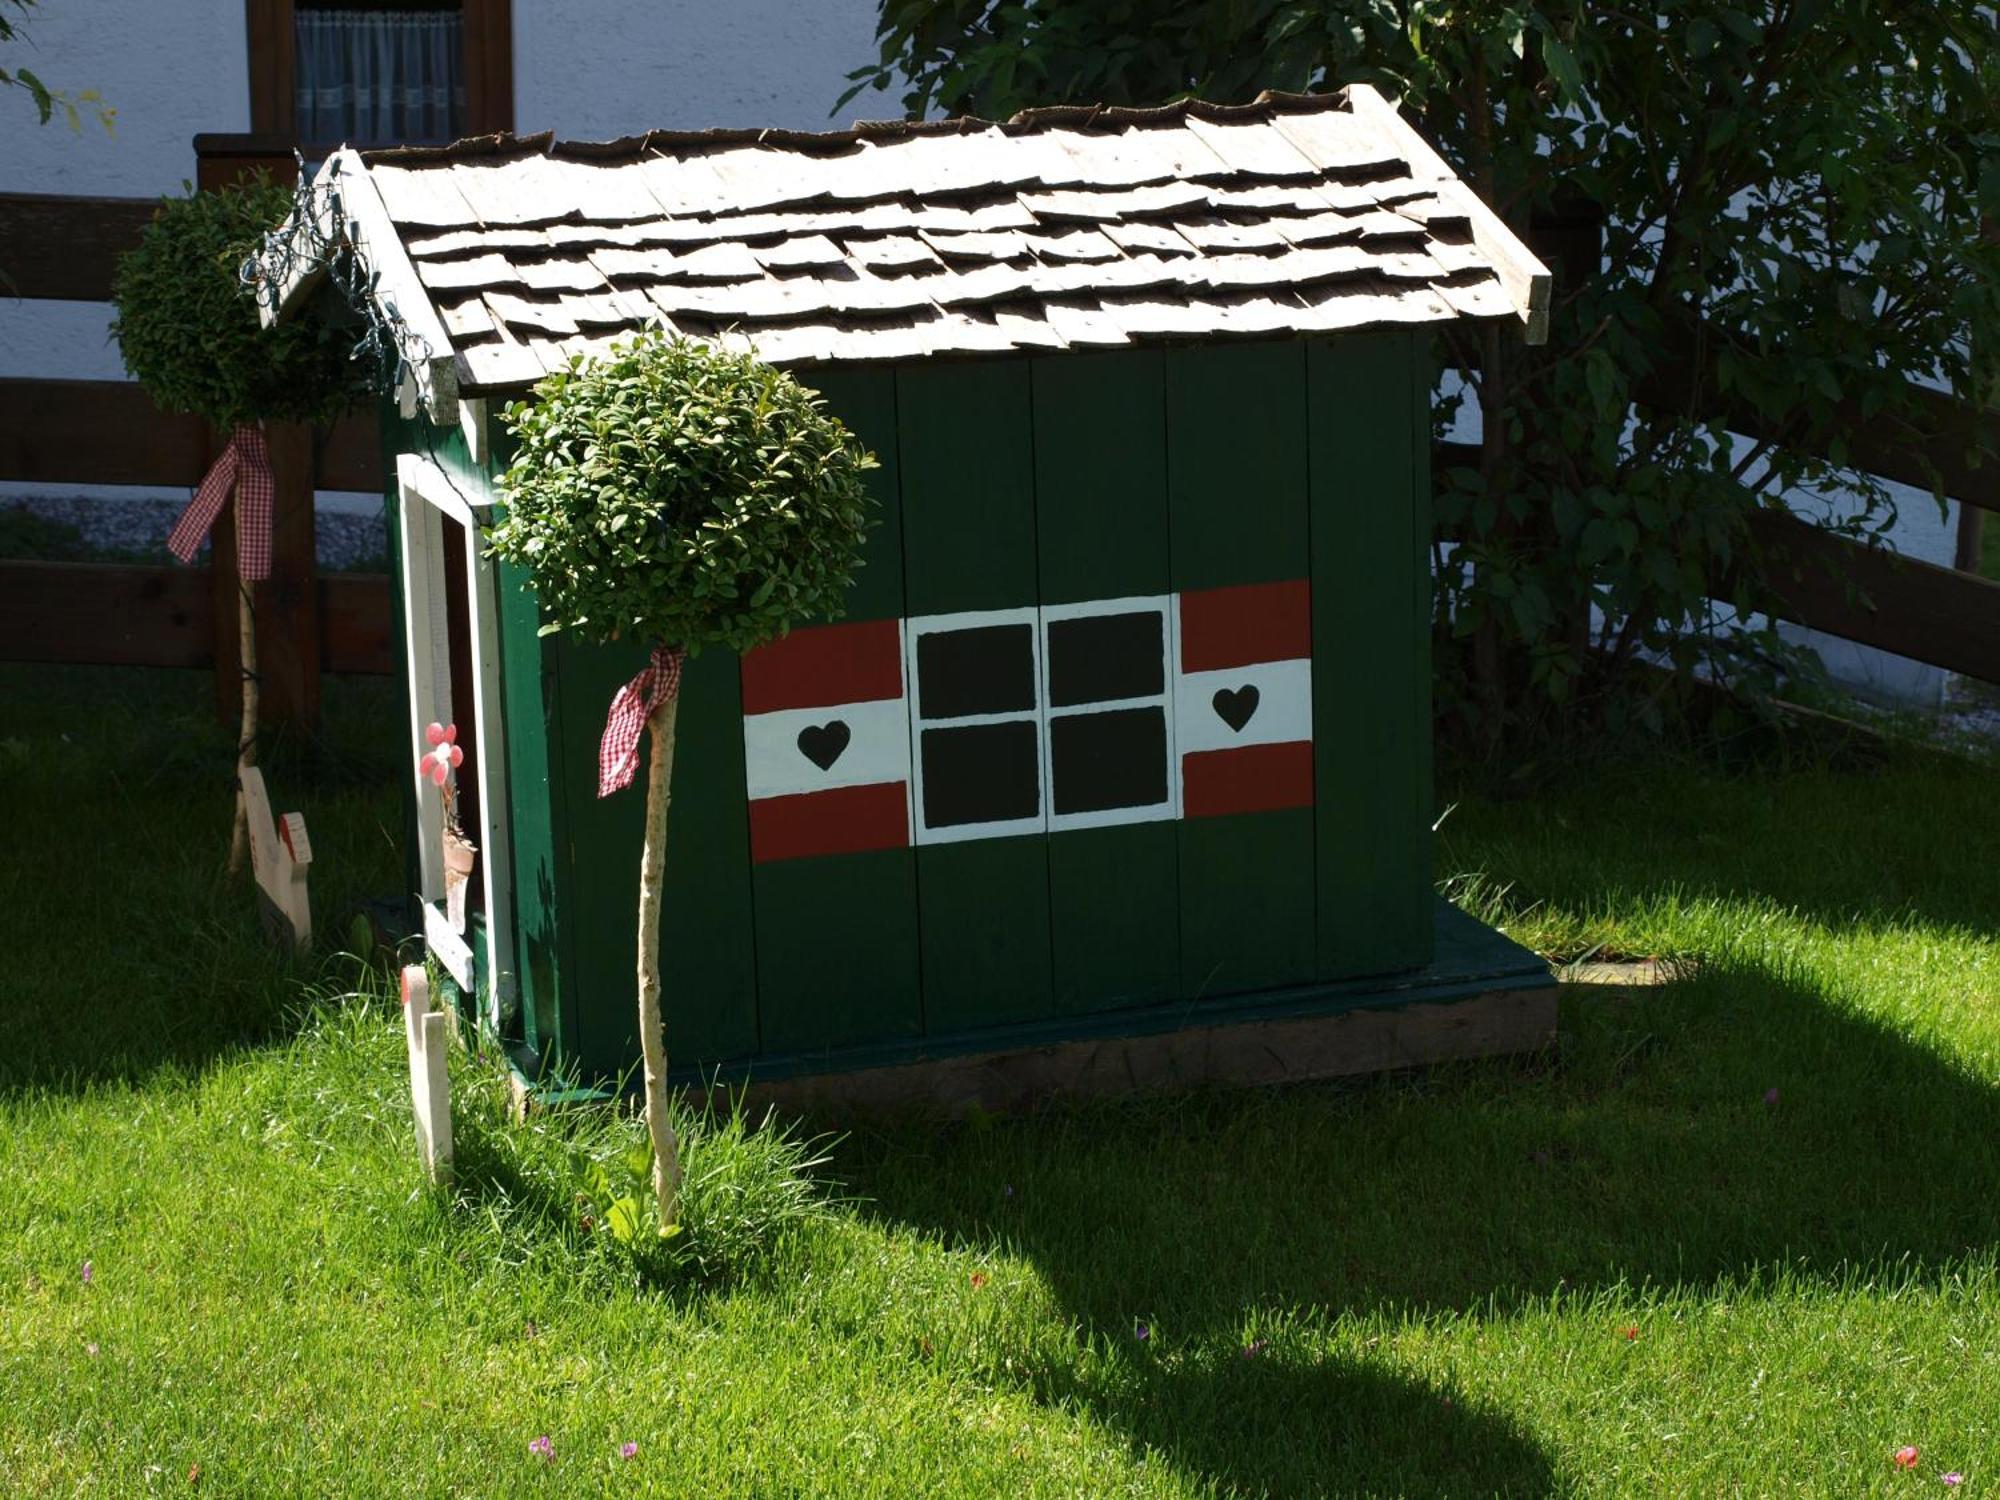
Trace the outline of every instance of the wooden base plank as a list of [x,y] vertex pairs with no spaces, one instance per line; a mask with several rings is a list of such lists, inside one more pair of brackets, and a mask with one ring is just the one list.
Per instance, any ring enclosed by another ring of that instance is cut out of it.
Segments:
[[1052,1098],[1107,1098],[1216,1085],[1275,1085],[1539,1050],[1554,1042],[1557,1016],[1556,989],[1545,984],[1525,989],[1502,989],[1450,1001],[1353,1010],[1322,1016],[1229,1023],[1137,1036],[1099,1038],[840,1073],[772,1080],[751,1079],[741,1088],[749,1103],[798,1113],[963,1115],[975,1110],[993,1113],[1025,1110]]

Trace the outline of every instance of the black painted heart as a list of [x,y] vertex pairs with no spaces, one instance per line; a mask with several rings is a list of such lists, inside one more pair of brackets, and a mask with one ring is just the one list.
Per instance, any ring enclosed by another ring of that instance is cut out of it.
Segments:
[[822,771],[829,771],[848,747],[851,737],[850,727],[846,722],[838,720],[802,729],[797,736],[797,745],[801,753]]
[[1260,700],[1259,689],[1253,684],[1247,684],[1239,688],[1218,690],[1213,696],[1212,703],[1215,713],[1235,732],[1241,732],[1257,711]]

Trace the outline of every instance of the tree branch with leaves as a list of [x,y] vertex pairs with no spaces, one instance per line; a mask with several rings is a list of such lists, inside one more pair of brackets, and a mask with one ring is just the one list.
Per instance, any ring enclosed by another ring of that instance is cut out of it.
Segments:
[[[1567,0],[1193,0],[1169,6],[1126,0],[882,0],[878,61],[855,72],[855,90],[895,91],[907,112],[997,116],[1048,103],[1159,104],[1186,97],[1242,103],[1264,88],[1304,91],[1366,81],[1396,99],[1519,234],[1587,207],[1602,217],[1602,259],[1560,266],[1547,347],[1453,330],[1443,342],[1483,420],[1481,461],[1440,471],[1435,513],[1456,547],[1437,579],[1441,709],[1488,740],[1572,723],[1657,726],[1667,701],[1635,662],[1665,659],[1758,690],[1789,660],[1775,633],[1717,628],[1710,597],[1750,610],[1766,601],[1747,519],[1798,490],[1817,492],[1851,535],[1879,535],[1895,511],[1886,486],[1846,461],[1854,413],[1889,427],[1919,422],[1927,384],[1982,400],[2000,338],[2000,243],[1979,234],[1979,212],[2000,200],[2000,20],[1983,0],[1884,5],[1853,0],[1678,0],[1637,9]],[[1755,410],[1761,432],[1788,434],[1748,466],[1720,411]],[[1673,403],[1661,395],[1692,370],[1696,384]]]

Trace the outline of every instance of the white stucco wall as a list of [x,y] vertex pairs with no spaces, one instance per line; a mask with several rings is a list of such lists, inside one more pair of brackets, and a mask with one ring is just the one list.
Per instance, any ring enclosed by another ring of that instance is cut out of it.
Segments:
[[846,73],[875,59],[875,0],[594,0],[586,9],[564,0],[514,0],[516,122],[522,133],[551,129],[567,139],[602,140],[652,129],[769,126],[816,131],[844,126],[855,110],[871,117],[895,111],[894,102],[878,94],[860,95],[838,120],[829,112],[848,85]]
[[[30,66],[50,87],[72,94],[95,88],[118,114],[112,135],[88,118],[75,133],[59,118],[37,128],[25,94],[9,89],[0,98],[0,191],[146,198],[175,192],[196,173],[192,139],[198,133],[247,131],[249,120],[245,7],[240,0],[55,0],[30,12],[23,26],[27,40],[8,49],[9,63]],[[107,303],[28,301],[0,297],[0,375],[122,379],[122,363],[107,337]]]
[[94,87],[118,113],[114,137],[87,119],[78,135],[58,119],[35,129],[25,96],[9,91],[0,128],[7,146],[0,153],[0,191],[148,196],[172,192],[195,173],[191,139],[197,133],[247,131],[249,123],[245,8],[241,0],[53,0],[30,11],[25,22],[27,44],[9,49],[10,60],[30,66],[52,87],[73,94]]

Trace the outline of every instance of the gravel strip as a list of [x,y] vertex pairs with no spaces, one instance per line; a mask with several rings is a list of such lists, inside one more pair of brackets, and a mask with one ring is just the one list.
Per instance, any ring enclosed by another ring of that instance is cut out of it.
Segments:
[[[48,520],[76,528],[91,549],[117,555],[142,554],[166,559],[165,540],[187,499],[183,497],[105,500],[94,497],[22,497],[0,503],[0,507],[21,507]],[[379,512],[358,514],[321,509],[315,515],[315,549],[318,569],[326,571],[384,567],[387,551],[384,519]],[[197,561],[206,560],[206,543]]]

